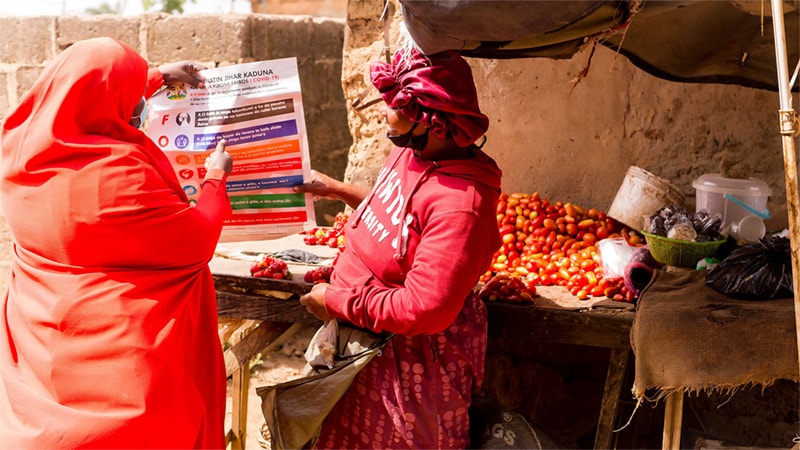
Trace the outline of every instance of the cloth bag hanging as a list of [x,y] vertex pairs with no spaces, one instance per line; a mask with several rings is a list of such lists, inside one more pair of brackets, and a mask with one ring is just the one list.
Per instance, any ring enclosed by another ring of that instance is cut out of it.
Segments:
[[380,350],[393,336],[376,334],[367,330],[357,328],[331,320],[322,325],[314,335],[305,354],[307,363],[298,379],[273,385],[258,387],[256,392],[262,400],[262,411],[271,435],[271,447],[276,450],[303,448],[318,436],[323,420],[347,390],[357,374]]

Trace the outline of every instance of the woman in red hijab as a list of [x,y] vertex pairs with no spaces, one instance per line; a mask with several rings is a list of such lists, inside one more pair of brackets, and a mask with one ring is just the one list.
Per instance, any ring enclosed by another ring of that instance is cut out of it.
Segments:
[[315,172],[312,181],[295,189],[342,200],[355,209],[344,229],[346,246],[338,258],[329,284],[318,284],[299,300],[315,316],[325,321],[335,318],[372,331],[396,334],[358,374],[345,394],[324,421],[316,446],[320,448],[464,448],[469,446],[469,405],[483,381],[487,325],[486,307],[472,291],[480,276],[488,267],[494,253],[500,246],[495,212],[502,174],[495,162],[474,143],[486,132],[490,120],[480,112],[470,66],[460,55],[450,51],[426,56],[408,47],[395,55],[393,64],[377,63],[371,66],[371,80],[386,104],[382,111],[387,124],[387,136],[395,144],[370,193]]
[[215,290],[208,264],[231,206],[224,185],[232,164],[223,142],[209,158],[209,169],[197,207],[191,207],[164,153],[139,130],[144,99],[164,84],[187,83],[202,88],[201,66],[186,62],[169,64],[148,71],[148,63],[128,45],[106,37],[78,42],[59,54],[46,68],[18,106],[6,117],[0,137],[0,200],[13,240],[10,277],[0,312],[0,446],[10,448],[224,448],[225,374],[217,328]]

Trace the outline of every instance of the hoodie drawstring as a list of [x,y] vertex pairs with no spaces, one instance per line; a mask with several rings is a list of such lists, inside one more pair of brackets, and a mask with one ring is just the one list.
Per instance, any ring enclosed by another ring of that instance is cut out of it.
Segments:
[[407,250],[407,235],[403,233],[403,229],[409,225],[405,223],[411,198],[419,187],[429,175],[433,171],[439,167],[439,165],[436,161],[432,161],[419,176],[412,188],[405,197],[401,212],[401,219],[399,222],[397,229],[397,248],[393,256],[396,261],[400,261],[405,257]]
[[[351,228],[356,228],[360,222],[362,214],[364,209],[370,202],[375,195],[378,188],[379,183],[380,185],[380,179],[371,190],[368,196],[363,200],[354,213],[356,218],[352,221]],[[385,173],[384,177],[389,175],[389,174],[397,165],[399,161],[402,154],[399,152],[389,168]]]

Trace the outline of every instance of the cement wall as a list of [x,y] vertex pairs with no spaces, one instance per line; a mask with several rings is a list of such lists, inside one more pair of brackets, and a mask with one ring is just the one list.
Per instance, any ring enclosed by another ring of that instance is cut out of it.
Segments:
[[[787,223],[786,200],[781,139],[779,134],[778,93],[729,85],[681,83],[669,82],[649,75],[610,49],[599,44],[591,60],[591,42],[570,59],[554,60],[543,58],[503,60],[469,58],[479,95],[481,108],[491,121],[484,149],[496,159],[503,173],[503,189],[507,192],[536,192],[551,201],[571,202],[608,211],[630,166],[638,166],[673,183],[685,196],[687,208],[695,208],[693,180],[705,173],[723,173],[730,177],[754,177],[765,181],[773,189],[767,205],[773,216],[767,223],[768,230],[783,229]],[[368,84],[365,60],[383,58],[385,28],[391,54],[399,47],[401,15],[393,2],[389,2],[388,17],[393,18],[386,28],[381,20],[382,2],[349,0],[343,71],[345,96],[353,101]],[[354,141],[346,176],[355,183],[371,184],[390,145],[384,137],[385,127],[374,106],[371,111],[349,112],[349,124]],[[586,76],[573,83],[586,68]]]
[[786,201],[781,138],[779,134],[778,93],[729,85],[685,84],[670,82],[650,76],[610,49],[599,46],[592,59],[588,75],[573,88],[572,81],[588,63],[588,49],[568,60],[554,61],[529,60],[507,61],[479,60],[473,65],[482,97],[482,107],[492,120],[486,147],[504,171],[504,189],[526,192],[538,191],[547,199],[569,201],[607,211],[629,167],[635,165],[672,182],[685,195],[687,207],[695,208],[695,191],[691,182],[704,173],[725,173],[730,177],[755,177],[763,180],[773,189],[767,205],[774,218],[767,223],[769,230],[786,227]]
[[[80,39],[103,36],[111,36],[129,44],[154,66],[167,62],[191,59],[212,67],[248,62],[291,57],[297,58],[302,90],[312,166],[334,176],[343,177],[352,140],[347,127],[346,109],[341,86],[341,70],[344,23],[342,19],[314,18],[307,16],[239,15],[205,15],[175,16],[162,14],[131,17],[105,16],[77,17],[0,17],[0,121],[19,100],[34,82],[45,64],[61,51]],[[4,218],[0,217],[0,287],[4,287],[9,259],[10,239]],[[342,206],[333,202],[317,204],[318,223],[329,223]]]

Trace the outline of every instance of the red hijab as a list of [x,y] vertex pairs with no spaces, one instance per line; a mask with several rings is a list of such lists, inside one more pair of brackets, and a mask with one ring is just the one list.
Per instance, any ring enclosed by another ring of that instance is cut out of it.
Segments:
[[[135,108],[142,97],[151,94],[160,83],[148,80],[148,63],[127,44],[108,38],[97,38],[78,42],[62,52],[46,68],[15,110],[8,116],[2,128],[0,178],[2,205],[11,229],[21,245],[56,260],[81,264],[86,261],[74,260],[76,253],[58,243],[68,244],[77,235],[66,235],[40,246],[41,236],[53,233],[43,228],[62,227],[65,233],[80,233],[83,224],[91,224],[100,215],[119,213],[140,209],[143,195],[158,200],[161,206],[186,207],[187,199],[165,154],[142,132],[129,124]],[[41,217],[45,222],[34,220],[28,215],[13,214],[28,209],[33,205],[52,204],[50,217]],[[30,229],[33,242],[18,233],[21,229]],[[69,210],[59,210],[60,205],[69,205]],[[53,200],[63,196],[60,203]]]
[[373,63],[370,68],[372,84],[377,88],[388,107],[397,108],[410,120],[424,123],[438,138],[444,140],[449,136],[461,147],[465,147],[473,143],[488,130],[489,120],[479,109],[477,93],[469,64],[455,51],[446,51],[431,55],[424,55],[413,48],[408,47],[396,52],[392,65],[381,62]]

